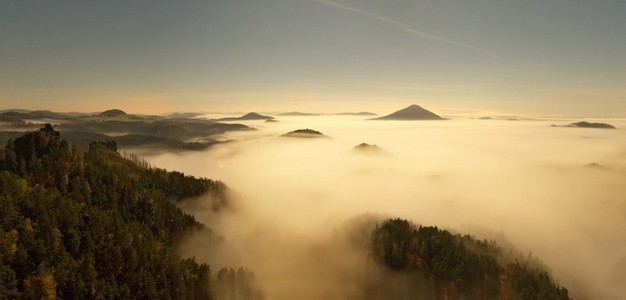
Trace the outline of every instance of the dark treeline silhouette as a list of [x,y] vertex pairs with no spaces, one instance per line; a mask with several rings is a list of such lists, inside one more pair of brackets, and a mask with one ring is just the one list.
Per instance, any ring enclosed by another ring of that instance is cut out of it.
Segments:
[[40,130],[31,132],[0,146],[0,299],[26,298],[109,299],[213,299],[217,290],[208,265],[196,263],[194,258],[182,259],[173,251],[185,234],[205,228],[190,215],[184,213],[175,205],[175,201],[208,193],[218,198],[220,205],[226,205],[225,186],[220,182],[138,165],[120,155],[114,142],[93,142],[86,153],[77,150],[60,136],[49,124]]

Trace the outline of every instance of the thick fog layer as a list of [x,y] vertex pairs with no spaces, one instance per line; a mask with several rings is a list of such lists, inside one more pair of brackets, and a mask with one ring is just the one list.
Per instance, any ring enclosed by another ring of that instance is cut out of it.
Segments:
[[[333,241],[347,220],[365,213],[405,218],[424,225],[434,225],[483,238],[505,239],[521,252],[534,254],[543,261],[560,284],[568,288],[573,297],[602,299],[617,298],[626,294],[626,181],[626,119],[598,120],[616,125],[616,130],[550,127],[551,124],[565,125],[580,120],[527,120],[521,121],[462,119],[439,121],[367,121],[358,118],[322,116],[297,118],[281,117],[277,123],[247,122],[259,131],[228,134],[223,138],[237,141],[216,146],[205,152],[170,153],[145,157],[156,166],[224,181],[235,193],[233,208],[216,216],[208,207],[192,203],[186,207],[224,239],[225,247],[213,250],[202,237],[191,238],[181,249],[184,255],[194,255],[210,263],[214,271],[223,266],[245,266],[253,270],[268,299],[317,299],[324,296],[343,295],[359,297],[358,286],[351,290],[353,274],[362,274],[359,266],[365,259],[362,254]],[[314,129],[330,137],[326,139],[303,139],[279,137],[283,133],[302,128]],[[363,142],[377,145],[385,150],[386,155],[362,155],[351,148]]]

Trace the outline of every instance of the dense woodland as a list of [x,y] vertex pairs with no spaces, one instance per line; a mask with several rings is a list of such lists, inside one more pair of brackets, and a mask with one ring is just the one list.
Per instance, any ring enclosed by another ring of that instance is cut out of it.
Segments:
[[[108,298],[125,299],[209,299],[214,297],[220,284],[212,280],[209,265],[196,263],[194,259],[182,259],[175,254],[175,246],[185,234],[197,230],[203,230],[204,226],[175,206],[176,201],[210,192],[225,205],[224,186],[221,182],[187,176],[181,173],[147,167],[120,156],[114,142],[93,142],[86,153],[80,152],[67,142],[51,126],[47,125],[38,131],[30,132],[0,147],[0,298],[49,299],[59,298],[76,299]],[[253,276],[248,270],[236,276],[240,282],[249,282]]]
[[393,271],[408,276],[412,293],[422,299],[569,299],[568,290],[555,284],[543,267],[531,259],[527,259],[505,252],[493,242],[480,241],[466,235],[453,234],[445,230],[441,230],[436,227],[418,227],[405,220],[397,219],[390,219],[377,226],[373,231],[371,252],[374,259]]

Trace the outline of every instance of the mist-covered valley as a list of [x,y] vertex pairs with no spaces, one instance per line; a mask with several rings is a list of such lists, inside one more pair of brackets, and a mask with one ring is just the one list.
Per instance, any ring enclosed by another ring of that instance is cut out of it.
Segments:
[[[516,120],[453,118],[442,121],[373,121],[351,116],[281,116],[277,122],[237,121],[258,130],[230,132],[216,138],[233,141],[215,145],[204,151],[160,152],[129,148],[123,150],[141,155],[154,166],[223,181],[231,190],[231,204],[226,208],[214,213],[208,196],[186,200],[179,205],[222,237],[219,243],[201,234],[190,237],[180,246],[180,253],[210,264],[214,271],[223,267],[244,266],[255,272],[257,284],[267,299],[365,298],[363,286],[367,284],[372,271],[367,265],[368,253],[350,245],[347,235],[354,224],[387,218],[403,218],[425,226],[434,226],[481,239],[493,240],[526,256],[537,257],[546,265],[558,284],[567,288],[572,297],[580,299],[617,299],[626,293],[626,277],[622,271],[626,266],[626,218],[626,144],[625,119],[593,120],[611,123],[617,130],[551,127],[572,123],[579,119],[534,119]],[[280,137],[285,133],[306,127],[318,131],[330,138],[312,139]],[[354,147],[362,143],[377,145],[384,151],[373,153],[355,151]],[[402,290],[402,284],[397,283],[392,290]],[[387,279],[398,275],[384,273]]]

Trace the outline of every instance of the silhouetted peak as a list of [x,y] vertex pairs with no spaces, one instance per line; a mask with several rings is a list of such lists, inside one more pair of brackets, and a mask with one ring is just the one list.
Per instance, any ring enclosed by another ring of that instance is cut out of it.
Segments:
[[261,115],[261,114],[254,112],[250,112],[240,117],[239,119],[244,120],[264,120],[273,119],[273,117]]
[[248,113],[241,117],[261,117],[263,116],[255,112],[251,112],[249,113]]
[[443,118],[425,109],[418,105],[414,104],[383,117],[376,118],[373,120],[442,120]]

